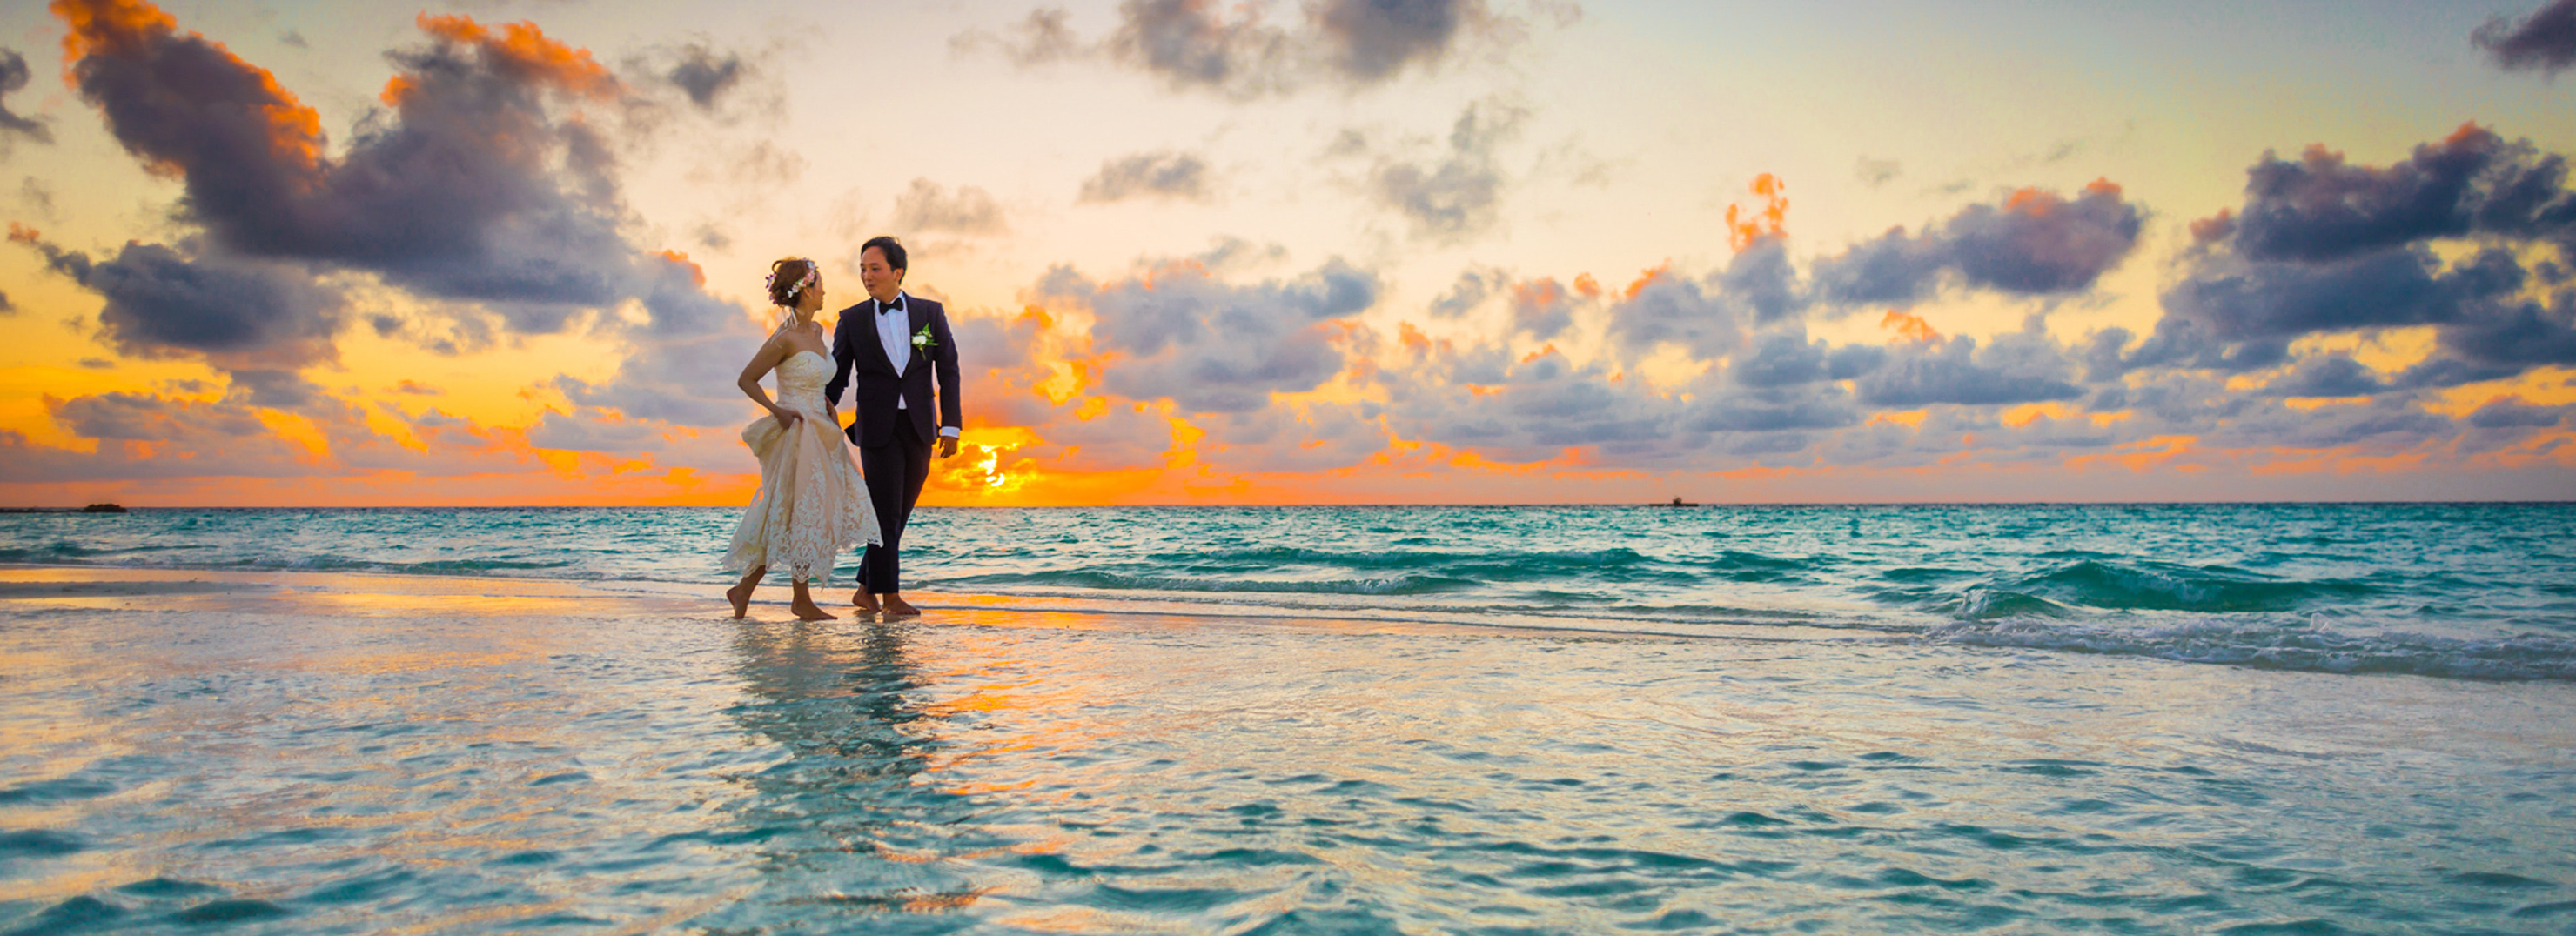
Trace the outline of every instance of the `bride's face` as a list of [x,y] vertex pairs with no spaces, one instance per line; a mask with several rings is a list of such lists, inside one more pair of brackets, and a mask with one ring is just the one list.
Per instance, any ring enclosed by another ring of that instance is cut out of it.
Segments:
[[800,292],[795,308],[809,319],[824,304],[825,290],[819,278],[815,284]]

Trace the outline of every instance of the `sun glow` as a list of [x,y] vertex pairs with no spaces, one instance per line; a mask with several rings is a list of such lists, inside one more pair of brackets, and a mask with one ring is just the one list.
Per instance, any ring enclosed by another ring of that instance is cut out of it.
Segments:
[[973,503],[1006,502],[1033,483],[1045,483],[1049,475],[1038,470],[1033,459],[1013,456],[1018,452],[1046,444],[1034,431],[1024,427],[979,427],[969,430],[975,441],[961,442],[959,454],[938,464],[932,486],[953,496],[944,500],[953,503]]

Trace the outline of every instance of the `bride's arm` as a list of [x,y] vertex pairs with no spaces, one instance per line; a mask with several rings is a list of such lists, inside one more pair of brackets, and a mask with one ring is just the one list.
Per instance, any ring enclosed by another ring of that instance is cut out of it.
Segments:
[[848,317],[844,318],[833,330],[829,346],[834,365],[833,376],[827,381],[824,392],[825,414],[833,428],[837,429],[841,426],[837,413],[837,406],[843,390],[847,387],[852,373],[852,356],[845,352],[848,338]]
[[784,427],[802,418],[802,414],[774,403],[759,382],[760,378],[775,367],[789,352],[789,344],[783,333],[773,336],[759,349],[738,378],[737,385],[746,395],[764,408]]

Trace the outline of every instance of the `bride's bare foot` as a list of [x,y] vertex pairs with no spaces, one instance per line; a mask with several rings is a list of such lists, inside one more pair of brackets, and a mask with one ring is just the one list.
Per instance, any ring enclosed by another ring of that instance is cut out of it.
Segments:
[[851,603],[864,613],[875,614],[881,611],[881,606],[875,597],[862,589],[855,592]]
[[794,595],[791,604],[791,610],[800,620],[807,621],[834,620],[836,616],[826,613],[813,603],[806,583],[800,580],[793,584]]
[[737,585],[727,590],[726,594],[734,612],[733,617],[738,620],[746,617],[748,604],[757,585],[766,574],[766,565],[750,569]]
[[889,618],[915,617],[921,614],[919,610],[894,594],[888,594],[884,599],[884,613]]

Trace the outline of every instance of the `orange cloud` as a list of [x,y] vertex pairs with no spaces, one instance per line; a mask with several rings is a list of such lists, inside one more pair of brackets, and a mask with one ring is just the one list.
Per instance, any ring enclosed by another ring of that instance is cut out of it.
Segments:
[[[2080,456],[2068,459],[2065,465],[2071,469],[2080,469],[2096,464],[2117,464],[2139,474],[2167,465],[2183,455],[2193,452],[2199,438],[2187,435],[2165,435],[2117,445],[2114,452]],[[2202,465],[2172,465],[2172,470],[2188,472],[2202,470]]]
[[2064,200],[2053,192],[2030,187],[2014,190],[2007,198],[2004,204],[2004,210],[2035,218],[2045,218],[2064,204]]
[[453,42],[478,46],[484,53],[512,73],[552,84],[574,95],[603,99],[613,98],[623,89],[613,75],[594,60],[591,53],[545,37],[539,27],[528,21],[501,24],[498,33],[464,15],[432,15],[425,12],[415,17],[418,27],[433,36]]
[[2520,468],[2546,464],[2562,467],[2576,467],[2576,432],[2560,430],[2539,433],[2510,448],[2480,456],[2474,460],[2491,462],[2504,468]]
[[175,18],[150,3],[137,0],[56,0],[48,8],[71,27],[63,42],[66,64],[74,63],[94,53],[117,55],[135,55],[151,43],[166,37],[177,30]]
[[1399,322],[1398,329],[1399,344],[1406,349],[1417,354],[1428,354],[1432,348],[1431,342],[1426,334],[1409,322]]
[[1893,330],[1896,334],[1894,341],[1911,341],[1919,343],[1935,343],[1943,337],[1922,318],[1912,314],[1891,309],[1882,318],[1881,327]]
[[[153,58],[178,33],[175,18],[145,0],[54,0],[49,9],[70,27],[64,40],[68,81],[77,89],[79,68],[93,58]],[[309,187],[319,182],[325,141],[317,113],[280,85],[273,74],[232,54],[224,45],[189,34],[257,84],[257,92],[246,101],[227,101],[228,106],[247,106],[259,113],[267,126],[269,147],[298,184]],[[179,176],[186,168],[162,155],[142,154],[148,171],[165,176]]]
[[1762,238],[1784,236],[1785,213],[1789,203],[1782,193],[1785,184],[1770,172],[1755,176],[1749,191],[1765,200],[1759,211],[1746,212],[1739,206],[1730,204],[1726,214],[1731,246],[1740,252]]
[[2232,208],[2222,208],[2215,216],[2190,222],[2188,229],[2195,244],[2206,244],[2224,239],[2233,232],[2235,225]]
[[1633,300],[1645,288],[1659,280],[1669,276],[1671,264],[1668,260],[1655,267],[1642,271],[1638,278],[1631,282],[1620,294],[1622,299]]
[[1080,458],[1079,446],[1062,447],[1051,456],[1026,453],[1051,447],[1035,427],[967,427],[957,457],[935,462],[921,502],[935,506],[1061,506],[1192,501],[1235,502],[1284,502],[1278,491],[1256,496],[1251,479],[1235,476],[1216,476],[1198,459],[1198,445],[1205,431],[1166,412],[1160,415],[1172,439],[1160,466],[1105,469],[1080,469],[1064,467]]
[[657,254],[664,260],[675,265],[685,267],[691,275],[695,286],[704,287],[707,281],[703,269],[685,253],[674,249],[664,249]]
[[1562,300],[1564,296],[1564,288],[1551,277],[1547,277],[1521,283],[1514,286],[1514,302],[1522,306],[1537,307],[1552,305]]
[[1555,458],[1524,462],[1496,460],[1471,447],[1389,437],[1386,447],[1357,465],[1324,473],[1336,477],[1349,477],[1370,468],[1389,469],[1406,476],[1417,478],[1433,478],[1447,469],[1458,469],[1487,475],[1524,476],[1579,466],[1585,463],[1585,453],[1579,448],[1566,448]]
[[2084,415],[2080,410],[2057,401],[2048,401],[2039,403],[2026,404],[2006,409],[1998,414],[1999,422],[2008,427],[2020,428],[2042,419],[2057,421],[2078,418]]
[[1177,416],[1168,415],[1169,403],[1166,407],[1167,412],[1166,419],[1171,427],[1172,445],[1165,455],[1166,469],[1175,469],[1188,467],[1196,463],[1198,458],[1197,442],[1206,435],[1205,430]]
[[331,446],[328,439],[312,420],[302,415],[276,410],[260,410],[257,415],[258,420],[280,438],[302,446],[306,455],[298,460],[310,465],[319,465],[331,456]]
[[216,507],[519,506],[739,506],[748,502],[758,475],[708,475],[683,467],[609,477],[520,472],[427,476],[411,471],[384,469],[334,476],[312,475],[279,478],[206,476],[157,479],[150,482],[106,481],[46,485],[0,484],[0,495],[6,502],[73,505],[109,501],[131,506]]
[[2274,448],[2261,452],[2274,456],[2277,460],[2251,466],[2247,471],[2255,477],[2320,473],[2351,474],[2363,472],[2393,473],[2408,472],[2425,467],[2431,452],[2416,451],[2387,455],[2369,455],[2350,450],[2317,451]]

